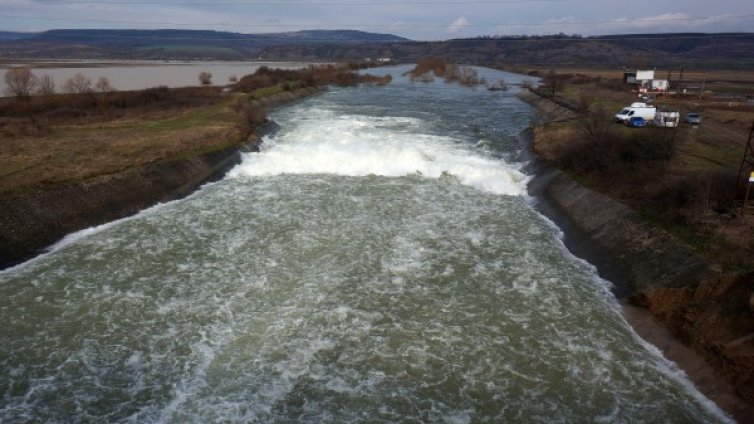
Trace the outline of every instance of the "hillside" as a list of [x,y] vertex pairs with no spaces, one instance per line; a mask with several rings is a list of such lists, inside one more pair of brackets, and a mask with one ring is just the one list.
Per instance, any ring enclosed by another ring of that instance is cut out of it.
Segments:
[[196,58],[219,59],[246,59],[256,57],[263,48],[279,45],[295,45],[302,46],[335,43],[339,45],[350,45],[356,43],[398,43],[406,40],[398,36],[350,30],[315,30],[277,33],[245,34],[204,30],[99,30],[95,29],[83,30],[60,29],[33,34],[23,33],[0,33],[0,58],[88,58],[189,59]]
[[322,45],[314,46],[290,45],[270,46],[259,54],[267,60],[349,60],[367,57],[388,57],[400,61],[415,61],[422,57],[443,56],[450,60],[468,63],[564,67],[672,67],[744,69],[751,69],[754,64],[754,58],[749,54],[754,46],[754,33],[733,34],[639,34],[581,38],[560,36],[457,39],[438,42],[412,42],[360,45]]
[[754,45],[754,33],[728,33],[712,34],[690,33],[660,34],[629,34],[589,37],[575,37],[562,35],[542,36],[486,37],[429,42],[410,41],[394,35],[370,33],[351,30],[319,30],[276,33],[246,34],[198,30],[53,30],[35,34],[23,33],[0,33],[0,60],[12,60],[21,58],[142,59],[253,59],[299,61],[341,61],[380,57],[391,58],[400,62],[414,62],[423,57],[438,56],[454,61],[484,65],[555,67],[640,67],[714,69],[751,69],[754,65],[754,57],[750,53]]

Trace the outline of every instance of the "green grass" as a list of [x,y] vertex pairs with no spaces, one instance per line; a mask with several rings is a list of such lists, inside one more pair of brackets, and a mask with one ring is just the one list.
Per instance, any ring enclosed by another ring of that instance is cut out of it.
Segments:
[[288,91],[290,90],[286,90],[286,85],[293,89],[298,88],[298,84],[291,87],[292,83],[282,83],[271,86],[260,88],[255,90],[250,93],[251,99],[262,99],[277,94]]

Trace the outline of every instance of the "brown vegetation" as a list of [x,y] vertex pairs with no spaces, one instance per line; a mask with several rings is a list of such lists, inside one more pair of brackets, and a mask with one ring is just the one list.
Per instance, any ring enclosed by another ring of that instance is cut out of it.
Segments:
[[[754,241],[730,236],[737,225],[738,203],[743,194],[735,191],[737,172],[751,120],[751,106],[742,103],[722,102],[709,94],[703,103],[697,97],[664,95],[655,99],[656,106],[684,112],[701,111],[706,119],[700,128],[682,124],[677,128],[628,128],[613,122],[612,114],[636,98],[620,80],[620,71],[613,71],[613,79],[599,73],[564,73],[550,70],[530,72],[535,75],[545,76],[543,88],[539,92],[579,118],[535,129],[538,141],[535,148],[540,155],[580,180],[619,199],[690,242],[705,254],[710,255],[727,270],[752,270]],[[556,95],[552,95],[552,81],[556,84]]]
[[[700,127],[681,124],[678,128],[631,128],[612,122],[612,114],[637,98],[621,81],[619,72],[614,71],[612,79],[597,73],[566,73],[548,72],[546,80],[563,82],[553,97],[552,85],[539,92],[554,102],[542,100],[549,108],[568,111],[568,119],[535,127],[535,149],[539,155],[563,170],[576,180],[613,197],[637,211],[656,227],[668,230],[705,257],[722,276],[707,281],[696,275],[686,281],[687,288],[662,287],[642,290],[631,299],[633,303],[647,308],[658,321],[686,344],[703,355],[719,374],[725,377],[750,404],[754,404],[754,318],[754,276],[751,272],[754,268],[754,216],[741,211],[739,202],[743,193],[735,190],[737,174],[751,122],[752,106],[706,93],[702,102],[698,96],[664,94],[654,99],[655,105],[682,112],[701,111],[705,119]],[[751,413],[738,411],[736,417],[751,418]],[[638,251],[647,250],[643,244],[633,247]]]
[[346,86],[360,84],[368,84],[383,85],[392,81],[390,76],[377,77],[369,74],[360,74],[353,72],[354,68],[358,69],[358,65],[354,64],[347,65],[323,65],[319,66],[311,65],[303,69],[293,70],[275,69],[264,66],[260,68],[253,74],[242,77],[233,87],[234,91],[239,91],[245,93],[252,93],[256,90],[268,87],[279,86],[286,91],[306,87],[320,87],[328,85]]
[[260,68],[255,74],[244,77],[233,87],[236,92],[226,93],[219,87],[209,86],[174,88],[158,87],[137,91],[115,91],[108,79],[100,78],[94,87],[85,78],[76,78],[76,91],[83,87],[83,92],[33,96],[22,101],[12,98],[0,98],[0,197],[22,192],[43,186],[82,181],[95,176],[119,172],[132,167],[163,160],[221,149],[245,142],[255,127],[266,120],[267,99],[290,100],[301,94],[297,89],[331,84],[385,84],[391,78],[356,74],[343,66],[324,66],[295,71]]
[[413,82],[433,82],[435,77],[442,77],[446,83],[457,82],[463,85],[473,86],[485,83],[484,79],[480,78],[476,70],[470,67],[462,67],[457,64],[451,63],[447,63],[444,58],[431,57],[419,60],[414,68],[407,73]]
[[36,78],[30,70],[29,68],[21,67],[17,68],[12,68],[7,71],[4,76],[5,83],[7,87],[6,90],[7,94],[20,98],[28,98],[37,83]]
[[92,80],[79,72],[72,77],[67,80],[63,86],[63,91],[69,93],[89,93],[93,91],[92,86]]
[[202,85],[211,85],[212,83],[212,73],[204,71],[200,73],[198,77],[199,81]]
[[650,290],[633,297],[632,301],[636,304],[647,308],[661,323],[686,344],[691,346],[701,353],[725,376],[733,383],[740,395],[750,403],[754,403],[754,328],[752,296],[754,292],[754,273],[737,276],[726,276],[701,283],[698,287]]

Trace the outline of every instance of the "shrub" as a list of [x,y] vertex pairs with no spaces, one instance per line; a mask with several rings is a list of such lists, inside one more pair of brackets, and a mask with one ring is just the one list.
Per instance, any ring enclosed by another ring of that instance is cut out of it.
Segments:
[[239,130],[247,137],[257,126],[267,121],[267,112],[266,108],[255,106],[250,103],[247,99],[241,99],[233,105],[233,109],[239,116]]
[[52,77],[48,75],[44,75],[38,79],[38,94],[47,96],[55,94],[55,85],[54,81]]
[[92,93],[92,82],[90,78],[80,73],[78,73],[67,80],[63,87],[63,90],[68,93]]
[[51,128],[48,119],[34,116],[20,119],[15,119],[10,121],[4,126],[3,130],[8,136],[12,137],[35,136],[43,135],[49,132]]
[[445,58],[435,57],[430,57],[428,58],[423,58],[418,61],[416,66],[410,73],[412,77],[417,77],[425,74],[432,73],[436,76],[441,77],[445,75],[447,64]]
[[198,77],[199,81],[202,85],[208,85],[212,84],[212,74],[209,72],[204,71],[200,73]]
[[343,86],[354,85],[362,83],[386,83],[390,80],[385,77],[379,78],[366,74],[358,74],[350,70],[348,66],[323,65],[319,66],[310,65],[304,69],[294,70],[272,69],[262,65],[254,74],[243,76],[234,87],[234,90],[246,93],[251,93],[259,89],[279,85],[283,88],[287,85],[291,89],[305,87],[314,87],[332,84]]
[[12,68],[7,71],[4,77],[6,85],[6,93],[20,99],[29,97],[32,91],[37,84],[37,80],[36,78],[29,68],[21,67],[16,68]]
[[[664,129],[645,129],[628,134],[620,134],[608,128],[597,125],[591,128],[584,123],[580,140],[574,140],[559,152],[556,160],[567,169],[582,175],[588,176],[599,182],[615,186],[622,182],[631,185],[637,180],[646,178],[665,169],[675,153],[675,137]],[[593,131],[591,136],[583,134],[589,130]],[[600,118],[596,117],[593,122],[599,122]]]
[[643,200],[645,208],[677,224],[695,224],[700,222],[705,215],[712,212],[723,213],[736,207],[736,194],[733,189],[737,176],[733,170],[721,170],[702,173],[689,173],[675,176],[647,194]]

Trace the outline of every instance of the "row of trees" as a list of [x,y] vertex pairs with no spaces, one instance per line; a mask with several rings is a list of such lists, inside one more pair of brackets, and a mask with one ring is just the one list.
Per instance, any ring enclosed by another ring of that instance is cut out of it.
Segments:
[[[51,95],[56,93],[56,87],[53,78],[48,75],[44,75],[40,77],[35,76],[29,68],[21,67],[8,69],[4,77],[6,85],[5,93],[10,96],[14,96],[20,99],[29,98],[32,94],[47,95]],[[62,91],[68,93],[107,93],[115,91],[109,80],[105,77],[100,77],[95,84],[91,79],[80,73],[78,73],[63,83]]]

